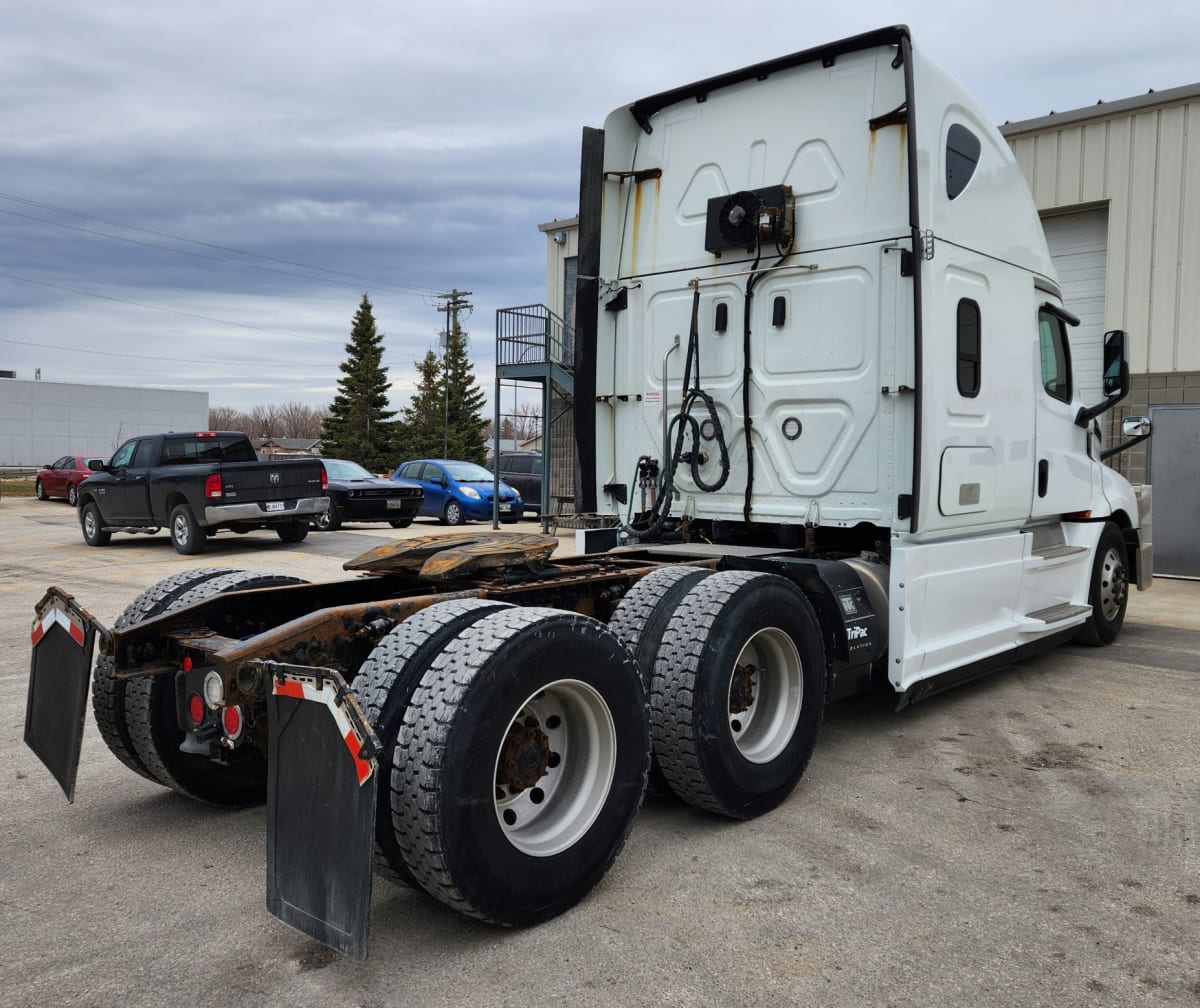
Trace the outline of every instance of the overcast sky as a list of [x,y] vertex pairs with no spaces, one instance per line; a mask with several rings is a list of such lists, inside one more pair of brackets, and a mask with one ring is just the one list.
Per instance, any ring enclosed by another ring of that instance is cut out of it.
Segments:
[[576,214],[580,128],[601,125],[609,110],[658,91],[899,21],[911,26],[915,46],[963,81],[998,124],[1199,82],[1200,3],[1192,2],[938,2],[841,4],[618,0],[586,6],[561,2],[311,2],[7,0],[0,50],[0,367],[26,379],[142,385],[209,391],[211,405],[243,408],[295,400],[319,407],[332,398],[352,318],[362,292],[369,292],[386,344],[394,407],[407,403],[415,368],[444,322],[432,295],[455,288],[471,291],[475,312],[466,322],[478,377],[491,394],[496,309],[545,301],[545,240],[537,224]]

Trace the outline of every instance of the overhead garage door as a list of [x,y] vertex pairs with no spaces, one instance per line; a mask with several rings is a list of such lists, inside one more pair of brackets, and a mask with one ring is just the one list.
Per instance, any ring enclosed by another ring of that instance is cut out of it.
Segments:
[[1050,253],[1058,273],[1066,307],[1080,318],[1080,325],[1069,330],[1074,372],[1078,378],[1081,398],[1086,404],[1101,400],[1102,349],[1104,329],[1104,305],[1106,274],[1108,208],[1045,216],[1043,224]]

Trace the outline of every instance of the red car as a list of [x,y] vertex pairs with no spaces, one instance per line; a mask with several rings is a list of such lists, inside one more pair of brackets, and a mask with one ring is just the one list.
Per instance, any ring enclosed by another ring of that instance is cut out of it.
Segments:
[[78,485],[94,473],[90,463],[101,465],[108,459],[97,457],[67,455],[39,470],[36,477],[35,490],[36,497],[40,500],[47,500],[53,498],[65,498],[73,507],[76,503]]

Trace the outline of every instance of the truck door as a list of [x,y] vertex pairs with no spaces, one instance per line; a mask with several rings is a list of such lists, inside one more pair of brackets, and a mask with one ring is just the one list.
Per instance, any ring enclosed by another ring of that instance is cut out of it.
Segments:
[[1096,462],[1088,456],[1088,433],[1073,422],[1081,406],[1076,384],[1072,376],[1070,351],[1064,318],[1045,305],[1038,314],[1038,344],[1034,369],[1041,386],[1035,397],[1035,462],[1031,517],[1047,517],[1088,509],[1093,498],[1093,480],[1097,477]]

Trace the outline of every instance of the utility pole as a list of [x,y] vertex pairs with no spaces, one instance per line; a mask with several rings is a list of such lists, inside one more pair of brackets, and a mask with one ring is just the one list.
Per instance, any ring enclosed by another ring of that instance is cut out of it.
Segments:
[[446,326],[442,348],[442,358],[444,377],[444,443],[443,458],[448,457],[449,410],[449,376],[447,364],[449,346],[451,334],[458,331],[458,317],[460,312],[469,312],[474,306],[465,299],[474,292],[454,290],[448,293],[437,295],[438,300],[445,303],[438,305],[438,311],[446,311]]

